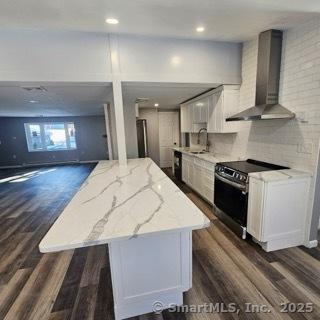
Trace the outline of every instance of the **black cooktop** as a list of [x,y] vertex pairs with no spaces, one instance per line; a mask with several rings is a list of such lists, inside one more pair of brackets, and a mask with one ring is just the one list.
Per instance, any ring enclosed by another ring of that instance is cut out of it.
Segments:
[[253,172],[260,172],[264,171],[277,170],[288,169],[288,167],[285,167],[277,165],[259,161],[251,159],[247,159],[249,160],[241,161],[225,162],[219,163],[219,164],[231,169],[239,171],[246,174]]

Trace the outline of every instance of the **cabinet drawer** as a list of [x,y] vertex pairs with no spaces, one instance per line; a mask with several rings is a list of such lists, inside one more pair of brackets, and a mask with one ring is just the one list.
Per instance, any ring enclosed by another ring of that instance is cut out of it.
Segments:
[[193,161],[193,157],[186,154],[182,154],[182,159],[188,161]]
[[205,168],[203,170],[203,174],[204,174],[207,180],[213,183],[214,181],[214,172],[213,170],[209,170]]
[[202,167],[204,166],[204,161],[200,159],[195,157],[194,160],[194,164]]
[[195,157],[194,163],[210,171],[214,172],[215,165],[212,163],[208,161],[201,159]]

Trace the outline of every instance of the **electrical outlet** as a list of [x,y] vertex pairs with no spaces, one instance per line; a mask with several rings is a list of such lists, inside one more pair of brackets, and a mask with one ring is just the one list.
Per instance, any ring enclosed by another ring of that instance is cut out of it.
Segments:
[[312,154],[313,152],[313,143],[311,142],[308,142],[304,143],[298,144],[298,153]]
[[308,120],[305,112],[296,112],[296,118],[299,122],[306,123],[308,122]]

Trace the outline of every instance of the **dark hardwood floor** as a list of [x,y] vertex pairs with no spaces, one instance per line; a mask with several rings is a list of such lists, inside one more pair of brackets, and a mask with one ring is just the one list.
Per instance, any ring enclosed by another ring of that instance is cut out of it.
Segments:
[[[65,166],[35,168],[24,170],[0,170],[0,319],[15,320],[110,319],[114,319],[112,291],[107,251],[105,245],[50,254],[40,254],[38,250],[39,242],[93,168],[93,165],[71,165]],[[131,320],[161,319],[165,320],[180,319],[320,319],[320,249],[292,248],[271,253],[267,253],[251,241],[242,241],[214,216],[210,206],[185,185],[176,182],[187,195],[214,223],[209,229],[193,232],[193,288],[185,294],[185,304],[199,305],[212,302],[224,304],[235,303],[240,308],[240,313],[205,313],[179,312],[171,313],[165,310],[161,315],[150,314],[134,318]],[[313,303],[313,313],[280,313],[280,303]],[[267,306],[271,313],[245,313],[245,303],[250,303]],[[171,170],[164,170],[169,176]]]

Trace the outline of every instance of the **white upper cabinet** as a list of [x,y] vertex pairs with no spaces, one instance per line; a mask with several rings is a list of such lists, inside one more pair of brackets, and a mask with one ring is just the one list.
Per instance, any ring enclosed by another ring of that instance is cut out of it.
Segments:
[[193,123],[207,123],[208,119],[209,98],[210,97],[204,97],[206,98],[203,98],[194,102],[193,105]]
[[226,118],[238,112],[239,96],[239,85],[223,85],[194,99],[187,103],[181,105],[181,132],[198,132],[199,129],[205,127],[209,133],[232,133],[238,131],[238,122],[226,122]]
[[180,110],[181,131],[182,132],[192,132],[193,130],[193,121],[192,123],[193,108],[192,104],[182,104]]
[[225,119],[237,113],[239,104],[239,86],[230,85],[230,86],[223,85],[212,91],[212,95],[208,98],[210,98],[208,110],[208,116],[207,129],[209,133],[232,133],[238,131],[238,122],[227,122]]

